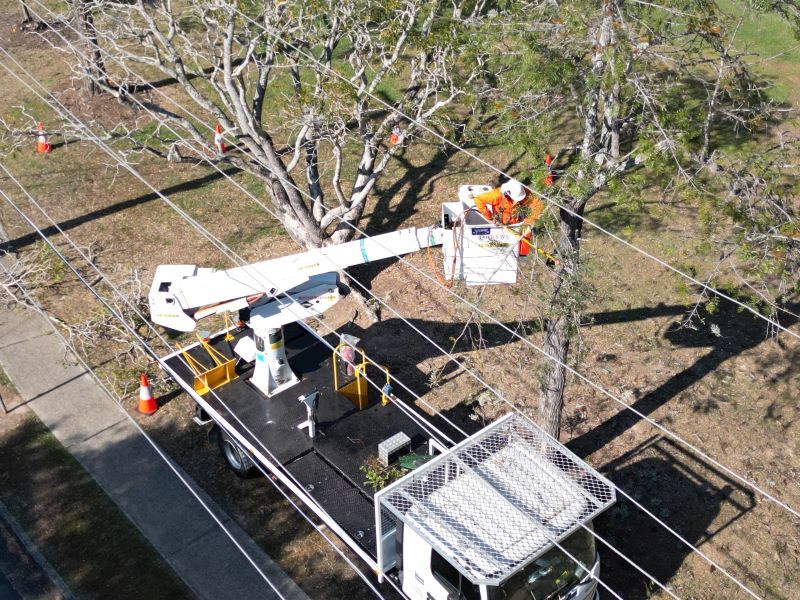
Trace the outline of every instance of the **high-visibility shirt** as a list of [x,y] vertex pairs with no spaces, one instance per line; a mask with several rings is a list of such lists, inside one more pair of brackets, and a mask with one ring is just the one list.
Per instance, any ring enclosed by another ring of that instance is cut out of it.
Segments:
[[475,197],[476,207],[485,218],[490,221],[500,220],[505,225],[523,222],[532,225],[536,222],[544,211],[545,205],[540,199],[526,190],[526,196],[521,202],[515,202],[509,199],[498,188],[487,191]]

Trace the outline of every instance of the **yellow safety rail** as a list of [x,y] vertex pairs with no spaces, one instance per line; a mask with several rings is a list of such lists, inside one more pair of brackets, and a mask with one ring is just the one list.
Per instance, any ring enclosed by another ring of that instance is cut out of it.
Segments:
[[213,347],[203,338],[197,336],[199,343],[214,363],[213,367],[207,367],[178,345],[187,363],[196,374],[193,384],[194,390],[201,395],[205,394],[232,381],[238,377],[235,371],[235,359],[229,359]]
[[[388,368],[373,362],[367,358],[363,349],[357,347],[355,351],[361,355],[360,362],[350,362],[343,359],[341,353],[341,348],[353,348],[348,343],[340,343],[333,352],[333,365],[334,387],[336,391],[350,400],[361,411],[369,405],[368,390],[368,382],[366,376],[366,370],[369,365],[384,371],[386,385],[381,392],[381,404],[385,406],[390,401],[384,390],[390,389],[390,380]],[[348,380],[340,385],[339,380],[339,360],[345,365],[352,366],[353,372]]]

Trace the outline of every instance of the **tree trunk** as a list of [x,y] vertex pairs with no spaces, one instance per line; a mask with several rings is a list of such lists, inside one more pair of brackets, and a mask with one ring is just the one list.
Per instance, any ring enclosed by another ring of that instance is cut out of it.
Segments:
[[[575,214],[560,210],[559,236],[556,245],[560,263],[556,269],[550,301],[550,316],[547,321],[543,349],[547,355],[545,370],[540,383],[539,423],[549,434],[558,440],[563,403],[563,394],[566,381],[566,367],[571,335],[578,325],[580,316],[580,291],[576,288],[579,278],[579,253],[583,211],[592,193],[565,201],[565,205]],[[600,133],[602,142],[604,133],[611,145],[615,143],[611,134],[617,116],[610,106],[619,104],[618,88],[607,94],[602,94],[602,79],[608,64],[605,54],[607,48],[614,43],[614,20],[617,13],[617,0],[603,0],[603,17],[595,34],[597,42],[592,60],[591,70],[595,80],[594,85],[589,88],[584,99],[583,138],[580,151],[582,164],[576,173],[578,187],[590,176],[588,167],[592,159],[602,168],[607,163],[604,152],[597,152],[598,123],[602,124]],[[604,101],[601,108],[600,103],[601,93]]]
[[[556,244],[560,262],[555,272],[555,278],[551,295],[551,315],[547,321],[543,349],[550,358],[545,358],[545,370],[540,385],[539,424],[552,436],[558,440],[563,402],[563,393],[566,380],[566,367],[572,329],[576,326],[579,314],[573,299],[574,294],[573,285],[578,276],[581,220],[562,209],[559,236]],[[582,216],[585,201],[578,205],[568,204],[571,209]]]
[[96,82],[103,81],[107,79],[103,58],[99,47],[91,8],[83,1],[80,5],[81,20],[85,35],[87,47],[84,59],[84,67],[86,75],[83,82],[83,89],[91,95],[95,95],[100,92],[100,88]]
[[23,23],[27,23],[33,20],[30,13],[25,1],[24,0],[20,0],[22,12],[23,12]]

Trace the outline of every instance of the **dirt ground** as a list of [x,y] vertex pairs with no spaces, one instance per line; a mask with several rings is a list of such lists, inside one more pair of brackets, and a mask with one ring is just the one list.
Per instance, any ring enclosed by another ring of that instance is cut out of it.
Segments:
[[[597,533],[682,598],[739,598],[747,595],[689,547],[696,547],[763,598],[793,598],[800,583],[800,521],[750,489],[735,472],[792,507],[800,507],[798,411],[800,344],[788,335],[770,336],[761,322],[725,302],[697,328],[681,326],[696,295],[680,278],[589,228],[584,235],[584,250],[595,291],[583,329],[580,373],[674,434],[669,436],[578,377],[569,377],[561,440],[619,486],[618,503],[597,521]],[[352,298],[345,298],[313,326],[325,334],[332,328],[360,336],[368,353],[423,398],[424,405],[441,410],[467,431],[512,408],[484,393],[485,385],[444,357],[410,325],[453,353],[520,410],[533,414],[537,379],[544,357],[485,316],[476,316],[433,282],[424,254],[352,270],[356,279],[390,305],[373,325]],[[221,267],[226,261],[142,183],[110,166],[110,159],[89,143],[65,145],[44,158],[24,149],[6,159],[6,163],[78,244],[95,249],[99,266],[121,282],[135,269],[145,291],[157,264],[178,262]],[[169,395],[157,415],[139,420],[169,453],[218,501],[313,598],[367,597],[371,594],[347,565],[262,477],[242,481],[226,470],[204,431],[192,424],[193,405],[187,397]],[[142,160],[137,167],[144,177],[251,261],[299,251],[269,216],[212,170]],[[425,146],[404,158],[404,167],[383,179],[364,222],[370,233],[436,222],[441,202],[453,197],[459,183],[483,183],[488,176],[464,158]],[[643,209],[604,205],[601,198],[587,216],[675,265],[699,261],[706,250],[692,234],[697,215],[693,207],[657,197]],[[466,297],[538,346],[540,292],[551,276],[541,262],[528,259],[517,286],[479,290],[456,284],[451,291]],[[2,29],[0,43],[56,90],[66,90],[71,85],[51,50],[35,38]],[[656,586],[600,542],[603,581],[625,598],[666,597]],[[77,281],[67,275],[42,293],[43,302],[60,317],[75,323],[98,309]],[[0,92],[1,110],[13,113],[14,104],[27,103],[52,121],[53,115],[12,82]],[[4,203],[0,215],[21,252],[35,240]],[[103,111],[105,99],[73,101],[89,114]],[[481,155],[503,167],[509,158],[485,149]],[[784,314],[780,322],[800,334],[797,316]],[[127,365],[109,365],[104,373],[111,378]],[[718,463],[703,458],[675,437],[695,446]],[[6,179],[1,187],[23,201]],[[685,542],[666,531],[662,523],[676,531]]]

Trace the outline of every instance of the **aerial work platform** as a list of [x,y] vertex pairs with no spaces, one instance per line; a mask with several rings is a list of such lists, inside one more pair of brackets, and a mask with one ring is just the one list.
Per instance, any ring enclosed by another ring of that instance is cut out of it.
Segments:
[[[327,346],[297,323],[285,327],[285,344],[288,363],[301,381],[288,389],[268,398],[249,382],[254,364],[241,361],[235,366],[239,377],[201,397],[194,389],[195,373],[182,353],[187,352],[194,361],[209,363],[207,352],[199,342],[161,359],[164,365],[179,385],[197,401],[201,408],[220,417],[217,421],[237,434],[238,441],[253,455],[261,455],[295,482],[357,541],[372,558],[376,558],[373,488],[366,484],[362,465],[375,463],[381,442],[401,432],[410,438],[410,452],[426,454],[430,437],[447,446],[446,440],[430,427],[423,429],[417,421],[431,420],[412,405],[397,398],[382,406],[381,392],[370,384],[370,402],[361,411],[348,399],[335,391],[332,370],[332,349],[339,343],[339,338],[331,335]],[[316,391],[321,394],[317,411],[317,433],[313,440],[306,430],[297,428],[307,417],[306,406],[297,398]],[[233,339],[226,342],[224,331],[207,342],[215,351],[230,359],[235,358],[233,347],[248,331],[232,330]],[[384,383],[382,378],[370,379],[380,387]]]

